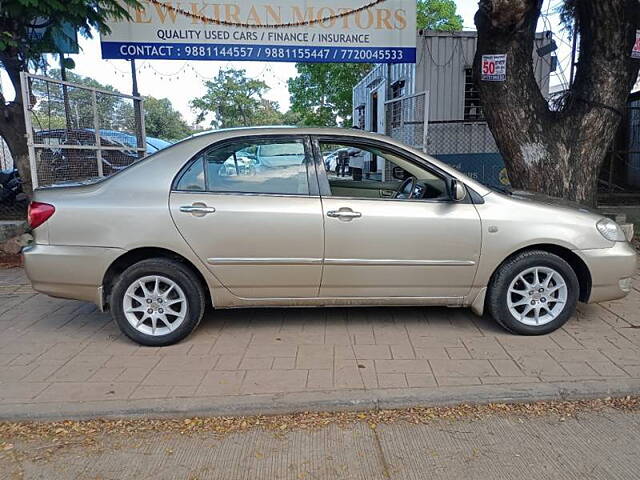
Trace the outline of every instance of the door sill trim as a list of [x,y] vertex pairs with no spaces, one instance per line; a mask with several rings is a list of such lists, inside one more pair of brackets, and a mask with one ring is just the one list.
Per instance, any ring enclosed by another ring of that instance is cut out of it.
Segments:
[[446,306],[459,307],[464,306],[464,297],[309,297],[287,298],[249,298],[237,297],[231,298],[227,297],[222,305],[219,303],[215,306],[222,309],[228,308],[273,307],[320,307],[343,306]]
[[357,266],[361,265],[382,266],[471,266],[475,265],[475,261],[459,260],[414,260],[392,259],[336,259],[330,258],[324,260],[324,265],[350,265]]

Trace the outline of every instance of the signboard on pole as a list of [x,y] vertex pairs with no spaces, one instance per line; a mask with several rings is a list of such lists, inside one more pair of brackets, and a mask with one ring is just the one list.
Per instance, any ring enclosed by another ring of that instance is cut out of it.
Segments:
[[46,53],[62,53],[77,54],[79,50],[77,39],[77,32],[73,25],[65,22],[60,24],[55,23],[46,18],[38,18],[29,26],[28,37],[31,40],[41,40],[48,35],[51,42],[50,50]]
[[416,63],[416,0],[314,0],[248,0],[244,2],[215,3],[202,0],[187,2],[168,0],[142,0],[142,9],[130,10],[131,21],[110,21],[111,34],[101,36],[102,57],[108,59],[244,60],[299,62]]
[[640,59],[640,30],[637,30],[636,35],[636,41],[633,48],[632,53],[632,57],[638,59]]
[[483,55],[481,65],[481,81],[487,81],[502,82],[506,81],[507,67],[507,54],[498,54],[496,55]]

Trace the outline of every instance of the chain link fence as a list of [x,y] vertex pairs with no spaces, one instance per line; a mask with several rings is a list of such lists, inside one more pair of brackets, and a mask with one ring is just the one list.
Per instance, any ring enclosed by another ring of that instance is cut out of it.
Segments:
[[0,170],[5,171],[12,170],[14,167],[14,162],[7,144],[0,136]]
[[636,98],[631,100],[623,113],[623,119],[621,123],[615,140],[602,168],[598,185],[600,198],[606,202],[623,203],[637,203],[640,198],[640,94],[635,94]]
[[385,133],[391,137],[423,151],[448,164],[478,181],[491,186],[508,186],[509,182],[502,157],[486,122],[463,120],[436,122],[428,122],[429,104],[429,95],[427,91],[391,100],[385,102]]
[[28,146],[34,188],[72,182],[82,182],[113,174],[146,155],[146,142],[144,130],[143,102],[142,98],[35,75],[23,73],[22,78]]
[[480,121],[457,120],[442,122],[429,122],[428,130],[427,153],[452,166],[480,183],[494,187],[505,187],[509,185],[509,181],[503,159],[499,151],[494,138],[486,122]]
[[385,133],[389,136],[413,147],[421,150],[426,151],[427,138],[428,116],[429,108],[428,104],[429,100],[428,91],[390,100],[385,102]]

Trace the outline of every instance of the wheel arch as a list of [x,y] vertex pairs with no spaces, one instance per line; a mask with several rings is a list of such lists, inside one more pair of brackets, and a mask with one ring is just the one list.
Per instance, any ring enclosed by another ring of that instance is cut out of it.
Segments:
[[165,258],[180,262],[192,271],[202,286],[206,299],[207,305],[212,305],[212,299],[208,285],[201,271],[189,260],[183,256],[171,250],[158,247],[143,247],[130,250],[120,256],[113,261],[106,271],[104,275],[102,284],[103,288],[102,296],[103,308],[105,311],[109,309],[109,301],[112,289],[115,282],[119,275],[132,265],[140,261],[152,258]]
[[592,282],[591,272],[586,264],[578,255],[568,248],[557,244],[543,243],[525,246],[511,253],[506,257],[502,261],[494,270],[491,275],[489,282],[490,286],[495,275],[503,264],[515,256],[527,251],[538,250],[554,254],[566,261],[571,267],[575,273],[579,284],[579,301],[583,302],[587,302],[591,294]]

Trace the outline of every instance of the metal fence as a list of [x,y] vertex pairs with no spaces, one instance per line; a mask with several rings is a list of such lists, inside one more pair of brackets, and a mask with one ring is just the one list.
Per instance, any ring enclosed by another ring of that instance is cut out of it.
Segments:
[[7,144],[0,136],[0,170],[5,171],[14,169],[14,162]]
[[145,155],[146,147],[142,98],[26,73],[22,73],[22,87],[33,188],[69,182],[84,181],[113,174]]
[[634,99],[629,102],[623,114],[623,118],[615,139],[604,163],[599,180],[599,190],[600,198],[606,201],[624,202],[625,198],[636,203],[640,197],[640,94],[636,94]]
[[509,182],[502,157],[486,122],[462,120],[448,121],[429,121],[429,92],[420,93],[390,100],[385,103],[385,133],[391,137],[429,154],[450,165],[478,181],[491,186],[507,186]]
[[464,154],[475,153],[479,154],[498,153],[499,151],[493,136],[486,122],[475,122],[470,121],[456,120],[457,121],[434,122],[430,122],[429,126],[428,145],[428,152],[432,155]]
[[426,151],[428,127],[429,97],[428,92],[421,92],[416,94],[406,96],[390,100],[385,102],[385,133],[389,136],[420,150]]
[[442,122],[430,122],[428,129],[427,153],[450,165],[474,179],[486,185],[493,186],[508,186],[509,182],[503,159],[499,151],[494,138],[486,122],[480,121],[457,120]]

